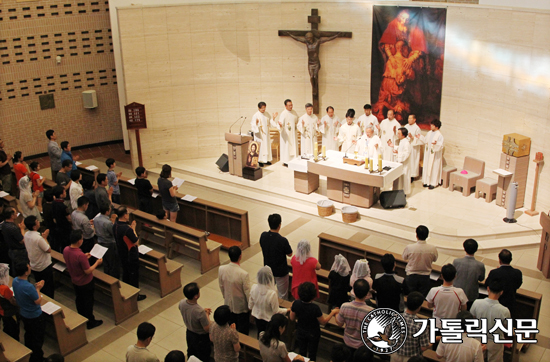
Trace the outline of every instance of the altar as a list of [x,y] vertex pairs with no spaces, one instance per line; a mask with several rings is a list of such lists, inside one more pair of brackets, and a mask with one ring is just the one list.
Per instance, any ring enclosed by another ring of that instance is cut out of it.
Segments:
[[[326,154],[326,160],[320,159],[318,161],[303,159],[299,157],[292,160],[288,163],[288,168],[294,171],[294,187],[295,191],[308,194],[315,191],[319,186],[319,176],[325,176],[327,180],[327,197],[334,201],[361,207],[369,208],[377,202],[381,189],[398,189],[403,173],[403,167],[401,163],[382,160],[382,167],[391,169],[380,172],[375,171],[371,172],[363,166],[348,164],[343,162],[344,152],[332,151],[328,150]],[[375,169],[378,163],[375,162]]]

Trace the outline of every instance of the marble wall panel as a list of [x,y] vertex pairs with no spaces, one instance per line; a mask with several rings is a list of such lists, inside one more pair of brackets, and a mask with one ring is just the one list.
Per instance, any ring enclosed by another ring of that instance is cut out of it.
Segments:
[[167,22],[166,7],[148,7],[143,9],[143,27],[144,35],[148,36],[153,35],[165,35],[167,32]]
[[143,14],[141,8],[133,8],[129,9],[125,9],[124,11],[118,12],[118,20],[120,25],[119,30],[120,38],[126,40],[129,38],[143,36],[144,34]]
[[189,14],[190,10],[190,6],[171,6],[167,7],[166,14],[166,21],[167,31],[169,34],[174,33],[187,33],[191,31],[190,22],[190,18]]

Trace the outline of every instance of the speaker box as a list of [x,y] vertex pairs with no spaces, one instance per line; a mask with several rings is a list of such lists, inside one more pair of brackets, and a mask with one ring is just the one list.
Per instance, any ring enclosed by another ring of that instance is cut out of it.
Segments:
[[83,102],[83,104],[84,108],[93,109],[91,108],[96,108],[98,105],[97,99],[97,95],[95,90],[90,90],[82,92]]
[[397,190],[395,191],[385,191],[380,194],[380,202],[381,206],[385,209],[397,208],[406,207],[406,196],[403,190]]
[[229,172],[229,162],[228,157],[226,154],[222,154],[218,160],[216,162],[217,165],[222,172]]

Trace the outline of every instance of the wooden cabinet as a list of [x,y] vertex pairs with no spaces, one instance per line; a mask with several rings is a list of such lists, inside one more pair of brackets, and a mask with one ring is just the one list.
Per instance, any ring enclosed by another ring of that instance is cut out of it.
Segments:
[[516,209],[524,206],[524,202],[529,164],[529,155],[518,157],[511,156],[505,153],[501,153],[500,162],[499,167],[514,174],[510,177],[506,178],[504,185],[497,188],[497,195],[496,204],[500,206],[506,207],[506,199],[511,183],[516,182],[518,183],[518,191],[516,205]]

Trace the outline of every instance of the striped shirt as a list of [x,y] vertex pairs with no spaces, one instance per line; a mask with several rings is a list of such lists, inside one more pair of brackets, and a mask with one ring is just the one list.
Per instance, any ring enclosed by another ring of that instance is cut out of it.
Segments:
[[345,323],[344,338],[344,343],[351,348],[356,349],[364,345],[364,344],[361,338],[361,324],[366,315],[374,309],[368,306],[363,302],[353,301],[348,303],[343,303],[337,316],[337,323]]

